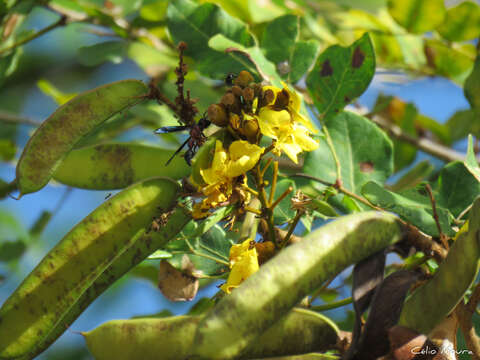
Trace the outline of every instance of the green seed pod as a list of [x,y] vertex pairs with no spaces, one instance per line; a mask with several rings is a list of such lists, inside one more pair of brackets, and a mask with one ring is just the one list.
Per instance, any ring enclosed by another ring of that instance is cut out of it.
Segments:
[[25,147],[16,169],[16,183],[21,195],[37,191],[46,185],[62,160],[84,136],[115,114],[137,103],[141,97],[147,94],[148,90],[143,82],[135,80],[125,80],[105,85],[79,95],[57,109],[34,133]]
[[162,249],[170,240],[174,239],[187,223],[192,219],[184,208],[179,207],[169,214],[166,220],[166,224],[156,231],[149,231],[135,241],[108,266],[102,273],[61,316],[54,327],[50,328],[46,335],[37,341],[34,347],[18,360],[29,360],[33,358],[50,346],[57,339],[58,339],[83,311],[99,296],[117,280],[124,276],[130,269],[138,264],[150,255],[154,249]]
[[220,127],[223,127],[227,126],[228,122],[228,117],[225,109],[225,105],[221,104],[213,104],[209,106],[208,111],[208,117],[211,122]]
[[459,236],[451,248],[446,259],[440,265],[433,278],[417,289],[405,302],[399,321],[399,325],[406,326],[422,333],[427,334],[449,314],[461,300],[476,278],[479,270],[480,262],[480,197],[473,204],[469,219],[469,230]]
[[173,150],[166,150],[161,148],[139,144],[117,143],[109,143],[82,148],[71,151],[62,162],[52,177],[59,182],[73,187],[96,190],[108,190],[124,188],[141,180],[157,176],[163,176],[175,179],[179,179],[190,174],[190,168],[181,157],[175,157],[168,166],[164,165],[174,152]]
[[[191,359],[192,345],[197,327],[203,316],[178,316],[166,318],[152,318],[110,321],[89,332],[82,333],[85,338],[88,348],[97,360],[109,359],[124,360],[135,358],[144,360],[169,359],[182,360]],[[332,321],[321,315],[305,309],[294,309],[286,316],[277,322],[257,339],[254,344],[239,356],[231,359],[250,359],[295,354],[301,354],[313,351],[323,351],[333,348],[338,338],[338,329]]]
[[[153,217],[159,216],[170,209],[175,203],[179,186],[176,182],[165,178],[154,178],[131,186],[102,204],[69,232],[44,258],[0,308],[0,358],[18,358],[30,353],[38,353],[40,343],[47,343],[51,332],[59,332],[57,326],[97,279],[142,238],[149,227]],[[153,241],[145,242],[146,252],[136,249],[131,263],[123,264],[122,271],[126,271],[156,249],[151,248]]]
[[208,312],[198,327],[194,344],[194,354],[201,358],[216,359],[227,359],[238,355],[281,316],[286,314],[296,304],[309,293],[340,271],[399,240],[403,233],[401,226],[397,218],[390,214],[374,212],[364,212],[345,216],[326,225],[313,232],[301,241],[286,248],[261,267],[259,271],[249,277],[229,295],[222,298],[212,311]]
[[152,360],[160,359],[165,360],[178,360],[187,359],[193,340],[196,328],[201,318],[200,316],[176,316],[176,317],[123,320],[116,320],[110,321],[89,332],[82,333],[86,341],[88,348],[96,360],[129,360],[133,359]]
[[234,84],[241,87],[245,87],[247,86],[254,81],[254,78],[253,77],[248,71],[242,70],[234,81]]

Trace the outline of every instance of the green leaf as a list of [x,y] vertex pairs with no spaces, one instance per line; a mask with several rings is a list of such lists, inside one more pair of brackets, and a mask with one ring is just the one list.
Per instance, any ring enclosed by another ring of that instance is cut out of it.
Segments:
[[46,185],[63,159],[75,146],[79,141],[112,116],[127,108],[132,106],[148,93],[148,89],[143,82],[136,80],[124,80],[102,86],[92,90],[82,93],[63,105],[46,120],[42,124],[34,133],[25,147],[16,169],[16,181],[21,195],[37,191]]
[[274,224],[281,224],[286,222],[290,220],[294,217],[296,212],[292,209],[291,205],[291,198],[295,195],[296,189],[296,185],[294,181],[289,179],[285,179],[278,181],[275,191],[274,200],[278,199],[290,186],[293,190],[275,207],[274,212]]
[[468,137],[468,145],[467,154],[466,158],[464,162],[465,166],[472,175],[476,178],[479,183],[480,181],[480,167],[477,161],[473,146],[473,138],[470,134]]
[[465,96],[469,102],[472,109],[479,113],[480,113],[480,56],[477,56],[474,65],[473,69],[465,81],[464,86],[464,92]]
[[470,110],[460,110],[456,112],[449,118],[445,124],[450,134],[450,138],[452,143],[464,138],[470,133],[474,134],[476,137],[480,137],[480,118],[476,116],[474,111],[469,109]]
[[148,257],[149,261],[150,260],[167,259],[172,257],[172,255],[170,252],[163,250],[159,250],[161,249],[157,250]]
[[[418,189],[413,189],[406,193],[402,193],[398,194],[387,190],[375,182],[372,181],[365,184],[362,189],[362,194],[373,204],[391,212],[398,214],[401,218],[417,227],[424,232],[432,236],[439,236],[438,230],[433,215],[432,205],[429,198],[426,194],[424,188],[420,186]],[[450,225],[452,217],[446,209],[437,206],[437,212],[442,232],[448,235],[455,235]]]
[[7,262],[11,261],[16,260],[22,256],[26,249],[25,243],[21,239],[16,241],[12,241],[0,242],[0,262]]
[[446,44],[438,40],[432,39],[425,39],[425,48],[424,48],[427,59],[428,65],[434,70],[436,74],[449,78],[459,84],[463,84],[471,71],[475,54],[474,46],[471,44],[466,44],[454,47]]
[[436,29],[443,38],[452,41],[461,41],[472,40],[480,35],[480,9],[478,4],[468,1],[464,1],[456,6],[448,9],[443,23]]
[[404,0],[400,1],[396,0],[388,0],[388,10],[397,23],[412,33],[421,33],[435,29],[440,24],[443,22],[445,15],[445,9],[444,0]]
[[[277,73],[274,65],[266,59],[260,48],[256,47],[256,46],[248,48],[243,47],[242,45],[230,40],[221,34],[217,34],[209,40],[208,44],[211,48],[220,52],[232,53],[237,59],[241,59],[245,65],[245,67],[249,66],[251,71],[255,73],[257,72],[255,64],[260,68],[263,76],[266,76],[271,83],[276,86],[281,86],[281,79]],[[232,48],[236,48],[236,51],[232,52]],[[254,64],[250,61],[252,60],[256,63]],[[212,62],[211,66],[215,66]]]
[[450,210],[454,217],[456,217],[475,200],[476,197],[480,195],[480,182],[472,175],[463,162],[456,161],[446,165],[440,172],[435,190],[438,192],[437,204]]
[[410,169],[394,184],[390,186],[390,189],[395,192],[397,192],[409,188],[417,186],[421,182],[433,172],[435,168],[428,160],[423,160],[414,166]]
[[22,48],[18,47],[9,54],[0,58],[0,86],[2,86],[6,80],[16,69],[20,58],[22,53]]
[[479,226],[480,222],[480,200],[476,199],[469,217],[470,228],[467,233],[461,234],[449,250],[447,258],[441,263],[433,278],[418,288],[405,302],[400,316],[399,325],[403,325],[416,330],[421,333],[427,334],[443,319],[447,316],[462,299],[477,277],[480,264]]
[[[100,145],[91,146],[73,150],[68,154],[56,170],[52,178],[59,182],[74,187],[87,189],[104,190],[120,189],[141,180],[156,176],[162,176],[179,179],[190,174],[190,168],[180,155],[175,157],[167,167],[166,163],[175,151],[152,146],[128,143],[108,143]],[[81,173],[77,169],[82,169]]]
[[121,63],[126,52],[127,43],[120,41],[106,41],[89,46],[79,47],[77,59],[82,65],[89,66],[96,66],[108,61],[116,64]]
[[183,232],[178,239],[168,244],[166,248],[173,256],[167,260],[171,265],[180,270],[185,271],[198,278],[221,276],[226,273],[228,269],[229,253],[232,243],[226,237],[225,231],[219,226],[215,225],[200,237],[191,236],[198,230],[193,229],[193,234],[187,231]]
[[275,63],[279,63],[286,60],[290,60],[290,56],[294,51],[295,44],[298,38],[299,32],[299,20],[297,16],[289,14],[277,18],[267,24],[263,34],[261,45],[265,52],[266,57]]
[[[385,133],[365,117],[349,112],[342,112],[336,116],[329,119],[326,123],[337,155],[341,165],[341,172],[343,187],[359,195],[361,188],[367,181],[374,180],[382,184],[393,172],[393,152],[392,143]],[[321,139],[319,148],[312,152],[307,153],[304,162],[304,172],[328,182],[336,183],[336,166],[331,152],[324,139]]]
[[319,112],[323,114],[326,118],[333,113],[342,110],[345,106],[363,93],[367,88],[373,77],[375,70],[375,59],[374,50],[368,32],[348,47],[342,47],[338,45],[329,46],[318,58],[314,67],[307,77],[307,86],[310,93]]
[[208,76],[222,79],[230,72],[238,73],[242,70],[248,69],[255,72],[244,58],[234,53],[222,53],[211,49],[208,45],[209,39],[215,35],[220,34],[229,39],[245,47],[250,47],[254,45],[254,41],[247,28],[242,22],[226,13],[218,6],[210,3],[206,3],[199,5],[189,0],[178,0],[170,3],[167,12],[167,22],[168,28],[174,43],[178,43],[182,41],[186,42],[188,46],[186,53],[197,61],[195,68],[199,71]]
[[319,47],[319,43],[313,39],[308,41],[300,41],[296,42],[293,52],[290,59],[290,71],[288,75],[289,81],[293,84],[297,83],[303,76],[308,70],[313,63],[317,55]]

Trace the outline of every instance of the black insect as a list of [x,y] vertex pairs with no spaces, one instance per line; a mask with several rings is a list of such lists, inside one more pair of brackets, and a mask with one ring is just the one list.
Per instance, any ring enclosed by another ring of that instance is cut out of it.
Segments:
[[162,127],[154,131],[157,134],[162,134],[167,133],[178,132],[186,130],[189,130],[189,136],[186,141],[182,144],[168,160],[165,165],[168,165],[173,159],[184,147],[188,145],[188,150],[184,153],[184,158],[188,165],[191,165],[191,161],[199,147],[205,142],[206,138],[203,132],[211,123],[208,119],[205,113],[199,120],[198,122],[191,125],[186,125],[170,126]]
[[225,81],[226,85],[231,86],[233,86],[233,83],[235,79],[238,76],[233,73],[228,73],[225,79]]

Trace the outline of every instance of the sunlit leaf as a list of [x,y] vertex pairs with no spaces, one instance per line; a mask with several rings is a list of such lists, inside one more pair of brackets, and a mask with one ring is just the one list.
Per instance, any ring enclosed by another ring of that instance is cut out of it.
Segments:
[[476,3],[469,1],[465,1],[447,10],[445,18],[442,24],[438,27],[436,29],[442,37],[451,41],[462,41],[474,39],[480,35],[480,7]]
[[400,1],[394,0],[388,0],[388,9],[392,17],[402,26],[410,32],[415,33],[422,33],[433,29],[443,22],[445,15],[445,6],[443,0],[404,0]]
[[375,59],[373,47],[368,32],[348,47],[342,47],[338,45],[334,45],[326,49],[318,58],[314,67],[307,77],[307,86],[310,93],[319,112],[326,117],[341,110],[349,103],[359,96],[365,91],[373,77],[375,69]]

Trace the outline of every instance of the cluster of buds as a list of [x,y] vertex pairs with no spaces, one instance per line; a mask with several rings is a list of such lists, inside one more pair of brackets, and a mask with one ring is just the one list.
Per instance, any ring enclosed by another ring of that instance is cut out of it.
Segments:
[[[193,160],[192,182],[203,196],[203,200],[195,204],[193,214],[196,219],[208,216],[210,210],[218,206],[235,203],[240,212],[249,201],[252,194],[258,194],[257,190],[251,189],[248,184],[247,173],[258,165],[260,158],[269,151],[278,156],[284,153],[297,164],[297,155],[304,151],[312,151],[318,147],[318,143],[309,135],[316,131],[309,120],[300,113],[301,101],[299,96],[285,85],[281,88],[273,86],[265,86],[255,82],[253,76],[248,71],[241,71],[217,104],[212,104],[208,109],[208,119],[221,129],[211,136],[209,141],[202,147]],[[260,140],[264,135],[273,141],[266,147],[260,146]]]

